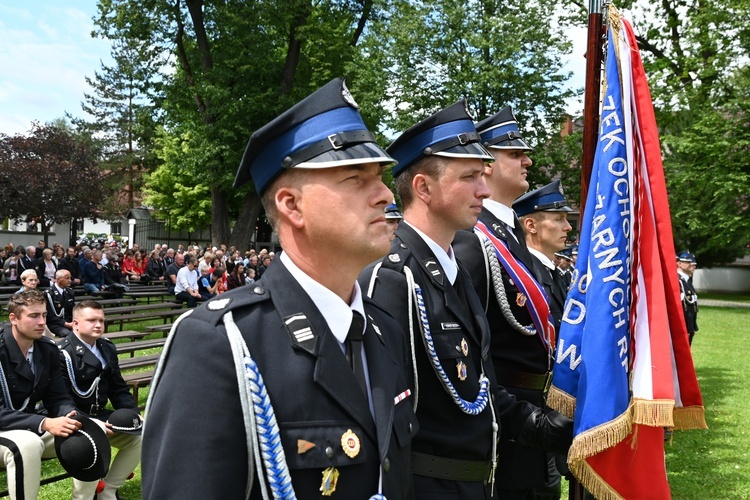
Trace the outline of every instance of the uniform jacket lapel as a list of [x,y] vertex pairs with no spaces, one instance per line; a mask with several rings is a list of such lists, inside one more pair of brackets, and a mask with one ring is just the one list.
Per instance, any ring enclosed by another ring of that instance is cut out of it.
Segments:
[[322,315],[304,290],[296,281],[280,260],[264,273],[262,281],[272,292],[272,300],[282,319],[297,314],[304,314],[308,321],[316,339],[314,344],[295,343],[292,348],[304,350],[316,358],[314,380],[335,400],[360,423],[373,440],[377,440],[376,430],[367,400],[362,392],[350,367],[340,344],[329,329]]
[[[429,246],[424,241],[413,229],[406,224],[401,224],[397,231],[399,238],[411,248],[416,259],[422,269],[422,274],[431,279],[433,283],[442,293],[444,304],[452,314],[474,338],[478,343],[482,343],[477,333],[477,324],[472,320],[471,313],[461,300],[453,285],[451,284]],[[464,286],[468,286],[469,281],[464,280]],[[415,277],[419,285],[419,277]]]
[[[30,381],[35,381],[35,377],[28,362],[22,353],[11,331],[5,332],[5,341],[8,347],[9,359],[10,363],[15,364],[17,374]],[[35,348],[34,359],[36,363],[37,360],[37,353]],[[36,371],[39,373],[40,369]]]
[[371,394],[377,431],[378,446],[381,462],[385,459],[390,441],[393,426],[394,410],[394,396],[396,389],[397,374],[399,369],[398,365],[392,353],[386,346],[377,330],[378,325],[374,324],[372,318],[368,316],[366,333],[363,341],[367,358]]
[[[104,370],[101,362],[87,346],[74,334],[71,336],[71,342],[75,349],[76,357],[82,362],[95,368],[99,371]],[[100,352],[104,355],[102,351],[100,347]]]

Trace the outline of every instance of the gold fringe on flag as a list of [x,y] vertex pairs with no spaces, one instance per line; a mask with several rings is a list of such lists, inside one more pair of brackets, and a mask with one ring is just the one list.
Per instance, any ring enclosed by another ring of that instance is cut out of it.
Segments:
[[570,470],[585,488],[589,492],[598,500],[624,500],[624,498],[620,495],[593,470],[585,460],[581,460],[569,465]]
[[674,410],[674,428],[678,430],[701,429],[708,429],[708,427],[705,419],[704,406],[691,406],[689,407],[676,407]]
[[551,386],[547,395],[547,405],[551,408],[572,419],[574,417],[576,405],[576,400],[573,396],[554,386]]
[[631,403],[625,412],[614,419],[610,421],[590,429],[578,435],[574,439],[568,454],[568,464],[584,459],[616,445],[625,439],[632,431],[632,425],[633,405]]
[[633,398],[632,403],[634,407],[633,419],[633,423],[656,427],[674,427],[674,422],[673,416],[675,403],[674,400],[648,400]]

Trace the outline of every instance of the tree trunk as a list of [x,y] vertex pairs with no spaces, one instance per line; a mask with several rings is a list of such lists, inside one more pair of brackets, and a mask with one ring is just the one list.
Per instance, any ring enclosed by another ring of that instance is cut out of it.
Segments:
[[226,195],[218,186],[211,186],[211,193],[212,204],[211,211],[212,215],[211,234],[212,245],[217,246],[228,243],[230,233],[229,229],[228,208]]
[[243,202],[239,215],[232,231],[230,242],[230,246],[234,246],[242,251],[249,249],[256,229],[257,221],[262,209],[261,198],[254,189],[248,193]]

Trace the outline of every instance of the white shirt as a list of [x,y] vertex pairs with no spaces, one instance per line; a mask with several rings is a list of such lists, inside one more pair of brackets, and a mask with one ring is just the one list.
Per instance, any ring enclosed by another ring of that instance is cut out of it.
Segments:
[[283,251],[279,257],[287,269],[315,304],[324,318],[333,335],[339,342],[343,348],[353,316],[352,310],[359,312],[366,320],[361,291],[359,285],[355,280],[354,284],[351,305],[346,304],[339,296],[313,279],[299,268]]
[[402,221],[409,225],[424,241],[432,251],[446,275],[452,286],[455,282],[458,271],[458,265],[456,261],[452,246],[449,246],[448,253],[428,236],[417,228],[405,221]]
[[175,288],[175,295],[182,292],[187,292],[189,289],[193,291],[198,291],[198,273],[194,270],[190,270],[186,264],[178,270]]
[[[489,199],[483,199],[483,206],[502,222],[514,229],[516,216],[514,211],[509,207],[496,201]],[[511,230],[510,235],[512,237],[518,242],[518,238]]]

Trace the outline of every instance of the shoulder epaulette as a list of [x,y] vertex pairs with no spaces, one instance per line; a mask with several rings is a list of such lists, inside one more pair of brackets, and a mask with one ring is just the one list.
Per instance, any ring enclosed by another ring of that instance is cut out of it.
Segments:
[[382,267],[388,269],[401,273],[410,254],[411,254],[411,250],[404,242],[400,242],[396,245],[393,245],[387,255],[382,260]]
[[210,324],[217,325],[221,323],[224,315],[228,312],[270,299],[270,290],[264,287],[260,284],[240,287],[222,294],[202,304],[194,309],[190,317]]
[[36,339],[39,341],[43,343],[46,343],[54,346],[57,347],[57,346],[56,342],[49,338],[47,337],[43,336],[39,339]]

